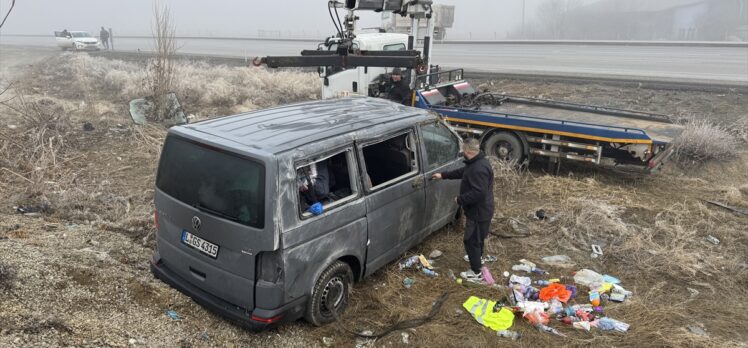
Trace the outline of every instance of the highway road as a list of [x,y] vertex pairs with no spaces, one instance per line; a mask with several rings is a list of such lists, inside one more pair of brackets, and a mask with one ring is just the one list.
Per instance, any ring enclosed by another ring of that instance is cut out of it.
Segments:
[[[448,67],[461,67],[473,72],[482,71],[494,73],[575,77],[590,77],[618,79],[748,85],[748,47],[707,47],[635,45],[551,44],[546,43],[532,44],[475,44],[471,43],[453,44],[435,44],[433,51],[433,63]],[[275,41],[244,39],[178,39],[179,52],[185,53],[252,58],[265,55],[296,55],[303,49],[316,49],[316,43],[311,41]],[[19,37],[1,36],[0,45],[11,45],[54,46],[54,37]],[[115,48],[119,50],[151,50],[153,44],[150,38],[115,38]]]

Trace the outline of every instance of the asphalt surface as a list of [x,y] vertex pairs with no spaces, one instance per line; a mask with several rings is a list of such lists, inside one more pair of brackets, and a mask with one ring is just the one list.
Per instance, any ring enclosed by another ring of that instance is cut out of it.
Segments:
[[[433,63],[448,67],[462,67],[473,72],[480,71],[521,75],[584,77],[636,80],[748,85],[748,47],[655,46],[562,44],[439,44],[434,46]],[[250,58],[257,56],[278,55],[297,55],[303,49],[316,49],[314,42],[250,40],[209,39],[179,39],[180,53]],[[116,50],[137,51],[150,51],[154,45],[151,39],[137,38],[116,38],[115,45]],[[42,37],[0,37],[0,45],[24,45],[54,47],[54,39]]]

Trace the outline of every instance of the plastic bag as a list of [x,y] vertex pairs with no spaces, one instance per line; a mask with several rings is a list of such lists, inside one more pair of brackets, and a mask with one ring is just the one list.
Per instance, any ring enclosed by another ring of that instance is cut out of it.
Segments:
[[560,284],[556,283],[553,283],[545,287],[540,290],[539,299],[543,301],[549,301],[555,297],[561,302],[565,303],[569,300],[571,296],[571,292],[566,289],[565,285]]

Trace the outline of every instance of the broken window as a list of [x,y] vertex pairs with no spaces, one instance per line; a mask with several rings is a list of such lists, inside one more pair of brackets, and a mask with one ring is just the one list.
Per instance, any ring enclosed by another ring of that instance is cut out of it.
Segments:
[[350,149],[333,155],[297,166],[296,174],[299,197],[299,207],[302,217],[309,217],[313,215],[309,208],[319,202],[325,211],[341,205],[355,197],[357,192],[351,178],[352,166],[352,153]]
[[366,180],[371,188],[375,189],[393,182],[398,179],[418,172],[416,152],[414,151],[412,133],[409,132],[378,143],[365,146],[362,151],[367,172]]
[[440,123],[431,123],[433,124],[422,125],[421,127],[426,154],[426,165],[429,170],[434,169],[453,161],[457,158],[460,150],[459,141],[453,132],[452,132],[444,125]]

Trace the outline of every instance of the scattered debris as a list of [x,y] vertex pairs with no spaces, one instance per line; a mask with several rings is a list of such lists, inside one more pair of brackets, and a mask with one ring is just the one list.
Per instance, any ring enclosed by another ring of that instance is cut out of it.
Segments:
[[94,130],[94,127],[92,123],[87,121],[83,123],[83,131],[89,132]]
[[690,298],[692,299],[698,296],[700,293],[697,289],[689,288],[687,288],[690,294]]
[[547,219],[545,210],[544,209],[540,209],[536,211],[534,215],[537,220],[543,220]]
[[688,331],[694,334],[701,336],[708,336],[708,334],[705,329],[700,326],[692,325],[688,325],[690,326],[687,326]]
[[334,338],[332,337],[323,337],[322,340],[323,346],[328,347],[332,346],[334,341]]
[[542,257],[541,261],[546,264],[553,267],[565,268],[569,268],[575,266],[575,264],[568,255],[554,255],[552,256]]
[[412,287],[412,286],[415,282],[415,279],[408,277],[407,277],[403,279],[403,283],[404,287],[408,289]]
[[720,240],[717,238],[711,235],[708,235],[706,238],[706,240],[715,245],[719,245],[720,244]]
[[49,204],[43,203],[44,204],[26,205],[21,205],[13,207],[17,214],[21,214],[27,216],[37,216],[43,213],[51,213],[54,211]]
[[135,124],[142,125],[146,124],[148,120],[157,118],[156,111],[158,108],[156,105],[159,98],[164,103],[165,115],[161,116],[162,120],[157,120],[168,126],[184,124],[187,123],[187,119],[175,93],[171,92],[160,98],[149,97],[131,100],[129,104],[129,111],[132,119]]
[[443,255],[443,252],[439,250],[434,250],[429,254],[429,258],[432,259],[437,259]]
[[410,337],[409,333],[405,332],[401,332],[402,339],[402,343],[404,344],[408,344],[410,343],[409,339]]
[[601,246],[596,244],[592,244],[591,246],[592,252],[591,256],[592,258],[596,258],[603,255],[602,247]]
[[167,310],[166,313],[167,317],[168,316],[173,320],[178,321],[182,319],[174,310]]
[[521,334],[515,331],[507,330],[499,330],[497,333],[498,337],[509,338],[512,340],[517,340],[521,338]]
[[369,330],[360,331],[359,338],[357,338],[355,347],[358,348],[364,348],[373,346],[375,339],[372,339],[366,338],[374,335],[373,331]]

